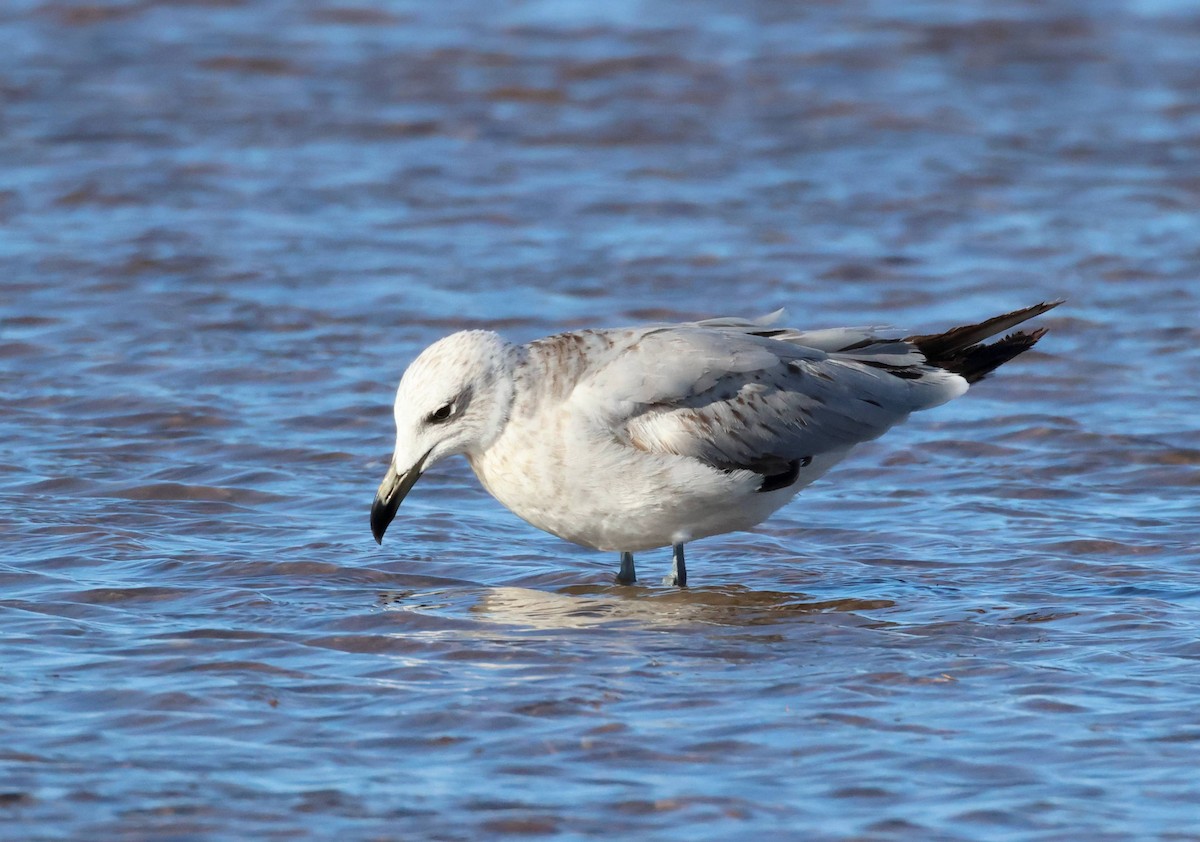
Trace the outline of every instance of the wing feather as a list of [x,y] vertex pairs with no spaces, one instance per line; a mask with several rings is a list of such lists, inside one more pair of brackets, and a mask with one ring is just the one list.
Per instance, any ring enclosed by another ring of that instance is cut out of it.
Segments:
[[[621,332],[628,340],[615,347],[612,357],[577,386],[576,395],[590,405],[606,407],[604,422],[631,446],[646,451],[692,457],[723,470],[747,469],[765,476],[791,470],[795,461],[841,451],[878,436],[916,410],[938,405],[963,393],[968,386],[960,376],[926,365],[922,354],[903,340],[873,337],[866,329],[812,332],[824,349],[803,344],[805,333],[764,326],[762,321],[721,319],[698,323]],[[852,348],[834,351],[845,339]]]

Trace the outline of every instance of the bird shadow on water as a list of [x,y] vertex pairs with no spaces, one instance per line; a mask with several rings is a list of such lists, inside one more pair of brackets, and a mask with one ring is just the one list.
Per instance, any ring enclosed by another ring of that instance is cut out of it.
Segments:
[[565,586],[553,591],[511,586],[478,587],[452,591],[391,591],[380,594],[381,605],[390,610],[460,614],[478,622],[538,630],[590,628],[603,626],[670,627],[701,625],[745,627],[791,622],[801,618],[837,614],[852,622],[874,625],[888,624],[870,613],[895,607],[894,600],[863,598],[816,599],[802,593],[751,589],[741,585],[688,588],[580,584]]

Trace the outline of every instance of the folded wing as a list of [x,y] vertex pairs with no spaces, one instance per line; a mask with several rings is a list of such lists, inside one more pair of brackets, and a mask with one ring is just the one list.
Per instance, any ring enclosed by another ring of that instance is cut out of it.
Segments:
[[868,329],[803,332],[745,320],[719,319],[691,324],[650,328],[630,333],[623,349],[577,386],[590,405],[609,409],[604,423],[615,427],[628,445],[646,451],[692,457],[720,470],[747,470],[763,475],[766,491],[816,457],[837,452],[878,436],[914,411],[945,402],[967,391],[967,382],[958,375],[926,364],[922,353],[904,340],[874,337]]

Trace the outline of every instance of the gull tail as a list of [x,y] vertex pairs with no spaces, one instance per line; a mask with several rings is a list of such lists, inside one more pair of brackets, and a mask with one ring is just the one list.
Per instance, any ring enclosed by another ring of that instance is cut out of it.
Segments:
[[983,344],[984,340],[1054,308],[1063,302],[1063,298],[1056,301],[1044,302],[995,317],[976,324],[960,326],[938,334],[907,336],[906,341],[913,344],[925,357],[928,363],[960,375],[970,383],[977,382],[997,368],[1030,348],[1045,334],[1046,328],[1013,332],[990,344]]

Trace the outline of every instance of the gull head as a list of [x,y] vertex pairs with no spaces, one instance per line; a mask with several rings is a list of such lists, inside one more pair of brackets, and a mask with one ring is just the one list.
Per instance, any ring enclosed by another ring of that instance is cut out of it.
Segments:
[[483,452],[500,433],[507,419],[513,396],[512,368],[516,349],[494,332],[474,330],[455,333],[431,345],[416,358],[403,375],[396,394],[394,412],[397,434],[395,449],[386,475],[380,486],[371,509],[371,529],[379,543],[404,498],[426,468],[449,456]]

